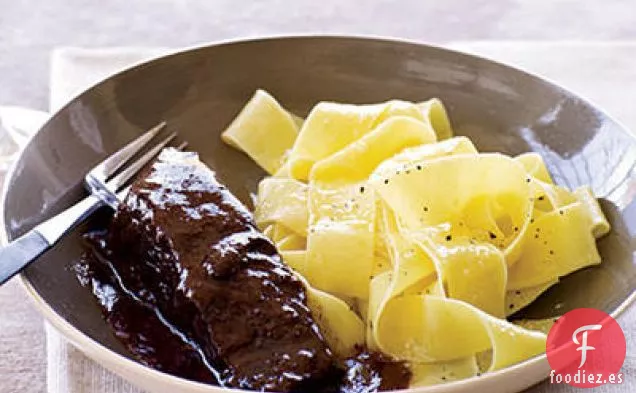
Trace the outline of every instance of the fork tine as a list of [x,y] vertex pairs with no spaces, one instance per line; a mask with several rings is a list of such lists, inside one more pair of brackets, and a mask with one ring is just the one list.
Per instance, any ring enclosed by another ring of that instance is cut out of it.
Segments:
[[141,157],[119,173],[119,174],[106,183],[109,189],[115,192],[119,189],[151,160],[169,143],[176,137],[177,133],[173,132],[159,143],[148,151]]
[[121,168],[123,164],[133,156],[140,150],[166,126],[165,120],[137,138],[107,158],[91,170],[90,174],[101,181],[105,181],[117,171]]

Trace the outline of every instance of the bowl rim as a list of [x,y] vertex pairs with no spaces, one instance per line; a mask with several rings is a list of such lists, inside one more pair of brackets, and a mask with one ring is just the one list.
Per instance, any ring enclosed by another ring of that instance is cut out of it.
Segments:
[[[616,124],[618,129],[636,139],[636,135],[627,127],[588,98],[573,92],[550,79],[518,66],[473,53],[460,50],[439,44],[387,35],[322,33],[295,33],[289,34],[247,35],[242,37],[208,41],[178,48],[166,48],[165,52],[134,63],[102,79],[82,90],[53,112],[39,130],[31,135],[26,145],[30,145],[33,140],[50,121],[80,97],[108,80],[153,62],[162,61],[167,58],[213,47],[284,40],[300,40],[305,39],[367,41],[383,42],[389,44],[407,44],[436,50],[461,57],[468,57],[508,68],[518,73],[524,74],[581,101],[591,108]],[[213,392],[243,393],[247,390],[226,388],[194,381],[157,370],[128,358],[106,347],[79,330],[55,311],[37,291],[22,272],[19,276],[20,283],[40,314],[75,347],[101,365],[119,374],[116,370],[121,368],[127,369],[133,373],[170,384],[178,384],[199,391],[203,389]],[[477,380],[493,380],[520,370],[547,364],[547,355],[543,353],[519,363],[514,364],[503,369],[456,381],[435,385],[402,389],[395,392],[414,393],[444,393],[448,388],[466,386]],[[24,153],[24,148],[8,169],[0,191],[0,245],[8,244],[9,232],[5,222],[5,203],[10,188],[9,184]],[[636,300],[636,288],[631,293],[610,315],[616,319],[628,309]]]

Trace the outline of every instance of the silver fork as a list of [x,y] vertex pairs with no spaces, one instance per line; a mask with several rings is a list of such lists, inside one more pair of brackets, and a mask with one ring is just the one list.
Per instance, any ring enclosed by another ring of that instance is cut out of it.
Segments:
[[[85,186],[91,192],[89,196],[55,216],[41,223],[17,239],[0,249],[0,286],[35,260],[78,224],[83,221],[98,208],[105,204],[116,209],[128,189],[125,184],[156,155],[176,137],[176,133],[172,133],[155,145],[139,158],[124,168],[125,164],[165,128],[167,123],[163,122],[140,136],[113,154],[91,169],[85,176]],[[178,149],[182,149],[186,144],[182,144]]]

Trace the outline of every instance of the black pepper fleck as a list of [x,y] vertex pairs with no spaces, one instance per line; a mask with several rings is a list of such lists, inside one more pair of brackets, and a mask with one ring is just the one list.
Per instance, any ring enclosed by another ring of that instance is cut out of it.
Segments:
[[384,181],[384,184],[388,184],[389,182],[388,178],[387,180],[386,178]]
[[496,234],[493,234],[495,233],[489,231],[489,235],[490,239],[495,239],[497,238]]
[[418,170],[422,170],[422,166],[421,165],[417,165],[416,168]]
[[364,185],[363,187],[362,185],[360,188],[360,193],[364,193],[365,189]]
[[452,240],[452,236],[451,235],[447,235],[446,237],[446,241],[451,241]]
[[542,201],[546,198],[543,196],[542,196],[538,197],[539,202],[540,201]]

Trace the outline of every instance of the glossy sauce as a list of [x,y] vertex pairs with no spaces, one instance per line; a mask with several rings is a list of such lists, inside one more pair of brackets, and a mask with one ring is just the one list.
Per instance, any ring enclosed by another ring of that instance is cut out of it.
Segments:
[[407,386],[409,374],[403,364],[391,362],[378,355],[360,356],[341,363],[333,357],[307,307],[305,288],[282,261],[271,241],[256,229],[249,211],[222,185],[217,182],[212,172],[185,153],[171,152],[164,155],[141,175],[106,230],[87,234],[88,251],[77,269],[81,282],[92,289],[116,335],[141,362],[157,369],[187,378],[228,387],[267,391],[368,392]]
[[106,320],[112,328],[113,333],[141,363],[164,372],[200,382],[218,385],[218,372],[206,362],[198,346],[181,334],[161,316],[155,308],[149,307],[121,287],[120,278],[107,258],[109,253],[105,246],[105,231],[96,231],[86,235],[87,251],[75,268],[77,277],[84,286],[90,288],[100,306]]
[[[112,253],[107,247],[107,234],[102,230],[86,234],[87,251],[76,267],[76,274],[81,283],[90,289],[101,307],[104,317],[111,326],[114,334],[138,361],[148,366],[167,373],[200,382],[218,385],[221,372],[208,363],[197,344],[188,339],[173,326],[167,322],[155,308],[146,305],[132,294],[123,289],[120,284],[121,280],[108,258]],[[319,386],[313,386],[306,392],[333,393],[366,393],[407,388],[411,375],[405,364],[393,361],[379,353],[370,353],[361,347],[357,355],[336,364],[335,372]]]

